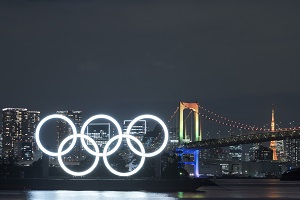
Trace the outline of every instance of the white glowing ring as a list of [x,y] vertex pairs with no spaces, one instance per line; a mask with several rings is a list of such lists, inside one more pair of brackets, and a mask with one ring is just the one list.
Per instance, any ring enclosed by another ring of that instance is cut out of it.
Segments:
[[[119,139],[116,145],[113,149],[108,152],[107,151],[107,155],[111,155],[112,154],[118,149],[121,144],[122,140],[122,130],[118,122],[113,118],[107,115],[101,114],[90,117],[85,123],[84,123],[81,129],[80,134],[84,135],[84,131],[91,121],[98,119],[106,119],[112,122],[116,127],[119,135]],[[88,147],[83,138],[81,138],[81,142],[86,151],[87,151],[91,154],[95,156],[103,156],[103,153],[101,153],[93,151]]]
[[152,119],[158,122],[162,127],[164,131],[164,139],[163,143],[161,147],[155,151],[151,153],[146,153],[137,151],[133,146],[128,138],[126,139],[129,147],[134,153],[140,156],[151,157],[152,157],[161,153],[166,146],[168,142],[168,130],[164,122],[159,118],[153,115],[145,114],[147,115],[142,115],[137,117],[133,120],[132,120],[130,124],[128,125],[127,130],[125,134],[130,135],[131,130],[134,124],[138,121],[142,119],[147,118]]
[[71,145],[68,148],[61,152],[61,155],[65,155],[67,153],[75,146],[77,137],[77,131],[75,126],[73,122],[67,117],[62,115],[57,114],[53,114],[46,117],[42,120],[41,120],[36,129],[35,135],[36,141],[37,144],[40,149],[45,153],[51,156],[57,156],[60,154],[49,151],[46,149],[44,147],[41,143],[40,138],[40,130],[43,124],[47,121],[54,118],[57,118],[65,120],[71,127],[73,132],[73,135],[70,136],[73,138]]
[[[107,151],[109,147],[110,144],[115,140],[121,136],[115,135],[117,136],[112,137],[107,143],[104,148],[103,153],[103,160],[105,165],[110,172],[116,175],[121,176],[130,176],[138,172],[142,167],[145,161],[145,157],[143,155],[140,162],[138,166],[133,170],[129,172],[119,172],[112,168],[108,162],[107,157]],[[121,137],[122,138],[131,139],[135,141],[138,145],[143,153],[145,153],[145,150],[142,144],[138,139],[131,135],[124,135],[124,133]]]
[[[69,169],[65,166],[62,160],[62,156],[61,152],[63,147],[72,137],[71,135],[67,137],[66,137],[61,143],[58,149],[58,161],[62,169],[66,172],[74,176],[83,176],[90,173],[91,172],[95,169],[99,161],[99,156],[96,156],[95,160],[92,166],[88,169],[84,171],[80,172],[76,172]],[[77,137],[85,138],[86,139],[90,141],[94,147],[96,152],[98,153],[99,151],[98,145],[96,143],[93,139],[86,135],[84,135],[78,134]]]

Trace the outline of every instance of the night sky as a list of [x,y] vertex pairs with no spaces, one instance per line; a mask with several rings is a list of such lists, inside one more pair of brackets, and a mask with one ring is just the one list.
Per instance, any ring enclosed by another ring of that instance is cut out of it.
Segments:
[[300,127],[300,81],[299,77],[300,61],[300,1],[272,0],[244,1],[184,0],[160,1],[126,0],[115,1],[85,0],[8,0],[0,2],[0,78],[1,90],[0,107],[24,107],[30,110],[40,110],[42,117],[60,110],[82,110],[85,118],[100,113],[109,114],[121,122],[125,119],[130,119],[139,114],[150,113],[158,116],[167,121],[181,101],[196,101],[204,107],[240,122],[261,126],[271,121],[271,105],[276,104],[276,120],[286,124],[293,119]]

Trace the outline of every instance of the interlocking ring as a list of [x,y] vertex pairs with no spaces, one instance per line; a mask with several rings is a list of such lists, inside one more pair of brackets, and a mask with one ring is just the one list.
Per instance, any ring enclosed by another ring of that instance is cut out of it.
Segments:
[[[74,136],[70,135],[63,140],[59,146],[58,151],[58,161],[63,170],[70,174],[74,176],[83,176],[93,171],[96,167],[99,161],[100,157],[98,156],[96,156],[95,160],[92,166],[88,169],[82,172],[76,172],[72,171],[65,166],[62,160],[62,157],[61,152],[63,147],[66,143],[67,142]],[[90,141],[98,154],[99,150],[98,146],[95,141],[91,138],[89,136],[85,135],[78,134],[77,137],[81,137],[82,140],[84,138]]]
[[151,157],[152,157],[161,153],[166,146],[168,141],[168,130],[166,126],[162,120],[157,117],[153,115],[143,115],[136,117],[128,126],[126,133],[128,135],[129,135],[134,124],[138,121],[142,119],[148,118],[152,119],[156,121],[163,127],[164,133],[164,140],[162,145],[159,149],[154,152],[150,153],[145,153],[137,151],[133,146],[130,141],[129,138],[126,139],[129,147],[134,153],[140,156]]
[[[112,168],[109,164],[107,158],[106,153],[110,144],[115,140],[121,137],[117,136],[119,135],[113,137],[108,141],[103,150],[103,160],[105,165],[109,170],[111,172],[115,174],[115,175],[122,176],[129,176],[134,174],[139,171],[142,167],[145,161],[145,156],[142,156],[141,160],[138,166],[133,170],[129,172],[123,173],[117,171]],[[143,154],[144,152],[145,154],[145,150],[142,144],[138,139],[131,135],[125,135],[123,134],[121,138],[124,138],[133,140],[137,143],[140,148]]]
[[[80,134],[77,134],[76,128],[74,124],[68,117],[61,115],[57,114],[53,114],[48,116],[41,120],[37,127],[35,134],[36,141],[38,146],[44,153],[49,155],[58,157],[58,161],[63,170],[68,173],[74,176],[83,176],[89,173],[94,170],[97,165],[99,161],[99,157],[103,157],[104,163],[108,170],[114,174],[120,176],[129,176],[134,174],[138,172],[142,167],[145,161],[145,157],[151,157],[161,153],[166,146],[168,141],[168,130],[166,126],[162,120],[157,117],[153,115],[142,115],[135,118],[128,126],[126,133],[122,135],[122,130],[118,122],[113,118],[107,115],[101,114],[90,117],[83,125],[81,129]],[[164,133],[164,140],[161,147],[154,152],[150,153],[145,153],[145,150],[141,142],[136,138],[130,134],[132,128],[135,123],[140,120],[147,118],[152,119],[156,121],[162,126]],[[54,118],[64,119],[72,128],[73,134],[65,138],[61,143],[58,148],[58,152],[56,153],[49,151],[41,144],[40,137],[40,131],[43,124],[47,121]],[[140,162],[138,166],[133,170],[129,172],[119,172],[113,169],[108,162],[107,157],[117,151],[121,144],[122,138],[126,138],[127,143],[129,148],[136,154],[142,157]],[[81,137],[81,142],[85,150],[96,157],[94,162],[90,168],[82,172],[75,172],[67,168],[64,164],[62,160],[62,156],[70,152],[75,145],[78,137]],[[102,153],[99,152],[98,146],[94,140],[90,137],[84,134],[86,128],[90,122],[97,119],[105,119],[111,121],[117,128],[118,134],[107,141]],[[85,139],[91,142],[95,149],[94,151],[89,148],[85,142]],[[141,151],[136,150],[132,144],[130,140],[132,140],[137,143]],[[115,147],[108,151],[109,146],[117,139],[119,139]],[[72,139],[72,143],[66,150],[62,151],[65,144]]]
[[39,133],[42,126],[45,122],[51,119],[56,118],[62,119],[64,120],[71,126],[73,134],[73,139],[71,145],[65,150],[61,152],[61,155],[65,155],[66,154],[75,146],[77,137],[77,131],[75,126],[73,122],[67,117],[62,115],[57,114],[53,114],[46,117],[42,120],[41,120],[36,129],[35,136],[36,142],[40,149],[45,153],[50,156],[59,156],[59,153],[55,153],[47,150],[41,143]]
[[[118,133],[119,135],[119,139],[116,145],[113,149],[108,152],[107,151],[107,155],[111,155],[113,153],[118,149],[121,144],[122,140],[122,130],[118,122],[113,118],[107,115],[101,114],[90,117],[90,118],[84,123],[81,129],[80,134],[84,135],[84,132],[89,123],[94,120],[99,119],[106,119],[112,122],[117,128]],[[85,150],[89,152],[91,154],[95,156],[103,156],[103,153],[95,152],[90,149],[86,144],[83,137],[82,139],[81,137],[81,142]]]

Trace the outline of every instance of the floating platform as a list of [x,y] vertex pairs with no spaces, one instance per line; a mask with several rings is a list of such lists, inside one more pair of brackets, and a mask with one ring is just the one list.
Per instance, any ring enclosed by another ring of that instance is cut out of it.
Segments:
[[204,178],[196,178],[174,179],[30,179],[25,179],[0,179],[0,189],[5,190],[74,190],[78,191],[83,190],[111,191],[141,191],[139,190],[150,191],[164,192],[171,191],[194,191],[202,186],[217,185],[208,179]]

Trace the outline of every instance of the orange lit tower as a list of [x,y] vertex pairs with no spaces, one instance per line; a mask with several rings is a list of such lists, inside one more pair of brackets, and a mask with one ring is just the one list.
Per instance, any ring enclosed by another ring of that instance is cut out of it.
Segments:
[[179,109],[180,107],[179,113],[180,117],[179,126],[179,141],[181,145],[187,139],[186,136],[186,132],[184,135],[184,126],[183,111],[186,109],[190,109],[194,111],[194,125],[195,131],[192,137],[193,137],[193,140],[191,141],[202,141],[202,133],[201,122],[199,127],[199,108],[198,103],[182,102],[180,102],[180,104]]
[[[273,160],[278,160],[276,152],[276,148],[277,144],[276,146],[276,141],[271,141],[270,144],[270,148],[272,149],[273,153]],[[272,112],[271,127],[271,132],[274,132],[275,130],[275,116],[274,105],[272,105]]]

